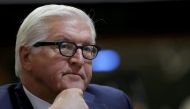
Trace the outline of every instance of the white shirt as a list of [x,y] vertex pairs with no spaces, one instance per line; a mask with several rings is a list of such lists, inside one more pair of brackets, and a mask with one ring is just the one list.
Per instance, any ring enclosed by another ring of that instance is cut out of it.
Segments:
[[30,92],[23,86],[24,91],[29,99],[34,109],[48,109],[49,108],[51,104],[45,101],[34,95]]

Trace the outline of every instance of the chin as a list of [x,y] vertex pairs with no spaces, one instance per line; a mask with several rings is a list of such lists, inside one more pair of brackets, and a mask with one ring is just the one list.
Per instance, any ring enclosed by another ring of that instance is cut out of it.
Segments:
[[68,82],[64,81],[66,82],[62,83],[63,84],[59,86],[61,86],[59,89],[63,90],[71,88],[78,88],[84,91],[86,88],[86,86],[83,81],[66,81]]
[[71,83],[67,88],[67,89],[70,88],[78,88],[84,91],[85,89],[85,85],[83,84],[73,84]]

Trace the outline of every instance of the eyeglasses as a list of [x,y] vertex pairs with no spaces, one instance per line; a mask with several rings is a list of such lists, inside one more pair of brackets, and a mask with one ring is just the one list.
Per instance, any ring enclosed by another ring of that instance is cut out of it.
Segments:
[[87,45],[79,46],[72,42],[38,42],[33,45],[35,47],[46,46],[50,46],[54,45],[58,46],[60,54],[63,56],[70,57],[74,56],[75,52],[76,54],[77,49],[81,49],[82,50],[82,54],[84,58],[90,60],[94,59],[97,55],[101,48],[95,45]]

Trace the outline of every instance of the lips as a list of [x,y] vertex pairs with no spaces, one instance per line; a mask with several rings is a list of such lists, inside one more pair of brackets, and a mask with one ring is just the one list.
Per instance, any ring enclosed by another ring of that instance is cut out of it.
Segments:
[[62,77],[63,76],[69,75],[73,75],[76,76],[74,75],[79,76],[83,79],[84,79],[84,76],[80,73],[76,73],[72,72],[70,73],[63,73]]

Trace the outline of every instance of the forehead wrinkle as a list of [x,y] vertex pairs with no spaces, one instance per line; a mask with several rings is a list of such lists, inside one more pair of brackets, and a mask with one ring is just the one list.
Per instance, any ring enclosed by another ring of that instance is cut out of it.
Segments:
[[91,33],[90,27],[85,22],[77,20],[76,18],[74,21],[74,23],[72,19],[59,19],[57,20],[51,20],[48,22],[49,26],[48,39],[53,40],[64,40],[73,41],[79,43],[92,44],[94,43],[92,34]]

